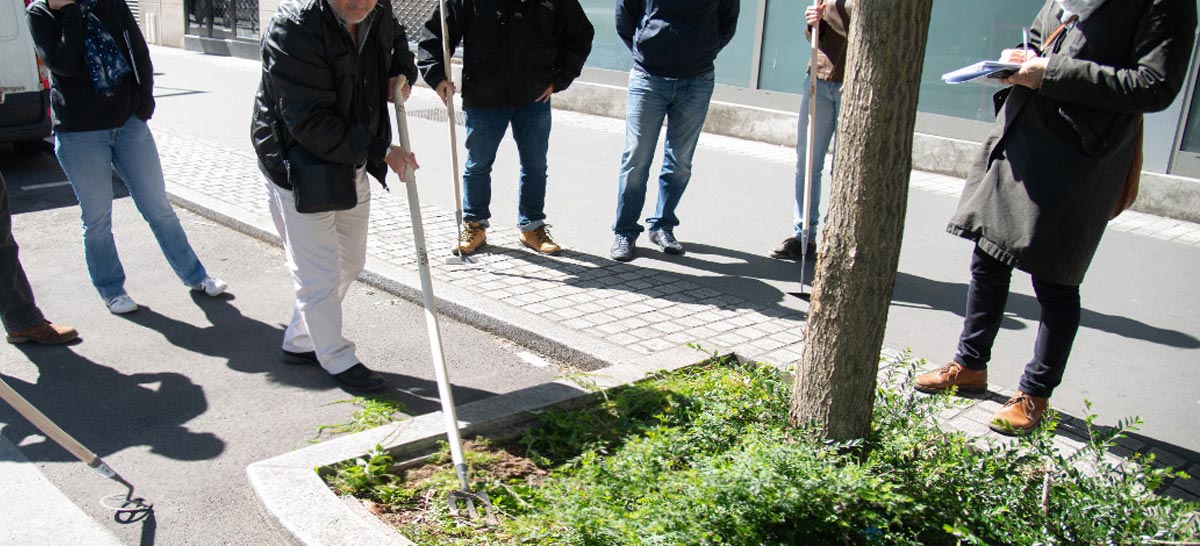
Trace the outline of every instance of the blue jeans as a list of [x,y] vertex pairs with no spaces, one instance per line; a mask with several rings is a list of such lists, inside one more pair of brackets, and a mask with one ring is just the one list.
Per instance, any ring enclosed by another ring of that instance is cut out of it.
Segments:
[[637,223],[644,204],[649,172],[664,119],[667,123],[663,165],[659,180],[658,200],[654,216],[646,219],[650,229],[671,230],[680,223],[675,212],[690,179],[694,152],[706,117],[714,87],[713,72],[694,77],[678,79],[656,77],[634,67],[630,75],[627,106],[626,141],[619,177],[619,191],[615,223],[612,229],[618,235],[637,237],[644,229]]
[[518,150],[521,166],[518,193],[518,226],[524,231],[530,231],[543,225],[546,217],[544,213],[547,173],[547,158],[551,121],[550,102],[535,102],[516,108],[465,108],[466,142],[467,156],[463,178],[464,191],[463,198],[464,221],[477,222],[486,227],[490,224],[491,174],[498,148],[510,124]]
[[[829,146],[836,132],[837,118],[841,103],[842,83],[834,82],[816,79],[816,114],[814,128],[814,143],[812,173],[812,190],[809,212],[809,226],[808,237],[811,242],[815,240],[820,218],[819,213],[822,184],[821,176]],[[798,121],[797,162],[795,181],[794,237],[798,239],[803,237],[804,223],[803,211],[804,199],[807,134],[810,102],[813,98],[810,93],[811,75],[805,78]]]
[[149,225],[164,255],[178,277],[185,285],[192,286],[204,280],[207,274],[191,247],[176,215],[167,199],[161,165],[155,142],[147,124],[135,117],[130,117],[122,127],[106,130],[55,133],[55,153],[80,203],[85,259],[92,282],[102,298],[107,299],[124,294],[125,274],[119,259],[112,232],[112,170],[114,166],[129,192],[137,208]]

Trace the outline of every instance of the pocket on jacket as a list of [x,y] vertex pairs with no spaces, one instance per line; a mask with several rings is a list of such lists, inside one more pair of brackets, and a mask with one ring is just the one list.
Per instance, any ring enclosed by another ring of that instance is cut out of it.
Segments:
[[1051,121],[1051,126],[1060,125],[1073,134],[1079,143],[1084,154],[1093,157],[1098,157],[1106,154],[1111,148],[1111,134],[1118,114],[1091,109],[1080,109],[1064,105],[1059,107]]

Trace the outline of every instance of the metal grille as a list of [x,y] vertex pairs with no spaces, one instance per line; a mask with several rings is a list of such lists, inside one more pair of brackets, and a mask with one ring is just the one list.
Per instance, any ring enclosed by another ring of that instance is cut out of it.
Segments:
[[259,4],[258,0],[230,0],[233,5],[235,30],[234,30],[236,38],[255,40],[259,38]]
[[127,4],[133,16],[134,20],[140,23],[141,22],[140,11],[140,4],[138,0],[127,0]]
[[439,0],[393,0],[393,9],[397,19],[405,28],[410,41],[415,41],[420,30],[439,4]]
[[[447,119],[447,113],[445,108],[431,108],[429,109],[419,109],[406,112],[407,116],[411,118],[418,118],[441,123],[445,123]],[[460,126],[465,125],[465,119],[463,111],[456,111],[456,124]]]

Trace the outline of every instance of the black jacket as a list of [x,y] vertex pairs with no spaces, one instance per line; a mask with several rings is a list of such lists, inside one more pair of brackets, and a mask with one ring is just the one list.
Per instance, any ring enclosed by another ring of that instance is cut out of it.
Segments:
[[276,184],[289,189],[284,161],[290,148],[297,145],[328,162],[363,166],[382,183],[386,174],[384,159],[392,141],[387,99],[389,77],[403,74],[411,83],[418,76],[404,30],[396,20],[389,0],[380,0],[358,31],[363,46],[357,50],[348,31],[324,0],[284,0],[271,20],[261,40],[263,64],[261,84],[256,96],[251,129],[252,140],[262,172]]
[[635,64],[649,74],[660,77],[681,78],[697,76],[714,70],[714,61],[718,54],[732,39],[736,30],[740,4],[738,0],[616,0],[616,31],[632,53]]
[[[591,49],[594,29],[577,0],[447,0],[446,5],[451,54],[462,42],[464,74],[461,88],[465,108],[515,108],[532,102],[553,84],[555,92],[565,90],[579,75]],[[418,65],[427,84],[434,88],[445,79],[440,12],[436,10],[423,28],[418,48]]]
[[95,91],[84,58],[84,36],[82,12],[78,4],[70,3],[58,10],[51,10],[45,0],[37,0],[28,6],[27,15],[37,54],[52,73],[51,97],[55,131],[87,131],[112,129],[123,126],[133,114],[144,121],[150,119],[155,107],[153,92],[153,69],[147,46],[137,24],[124,0],[97,0],[93,12],[107,29],[130,65],[131,72],[120,84],[112,96],[103,96]]

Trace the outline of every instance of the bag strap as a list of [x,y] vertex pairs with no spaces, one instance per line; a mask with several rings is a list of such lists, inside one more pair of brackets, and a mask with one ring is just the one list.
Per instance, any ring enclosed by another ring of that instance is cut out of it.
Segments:
[[1065,20],[1061,22],[1055,30],[1050,34],[1048,38],[1043,44],[1043,54],[1048,47],[1051,46],[1064,30],[1070,25],[1074,23],[1078,20],[1078,14],[1073,14]]

